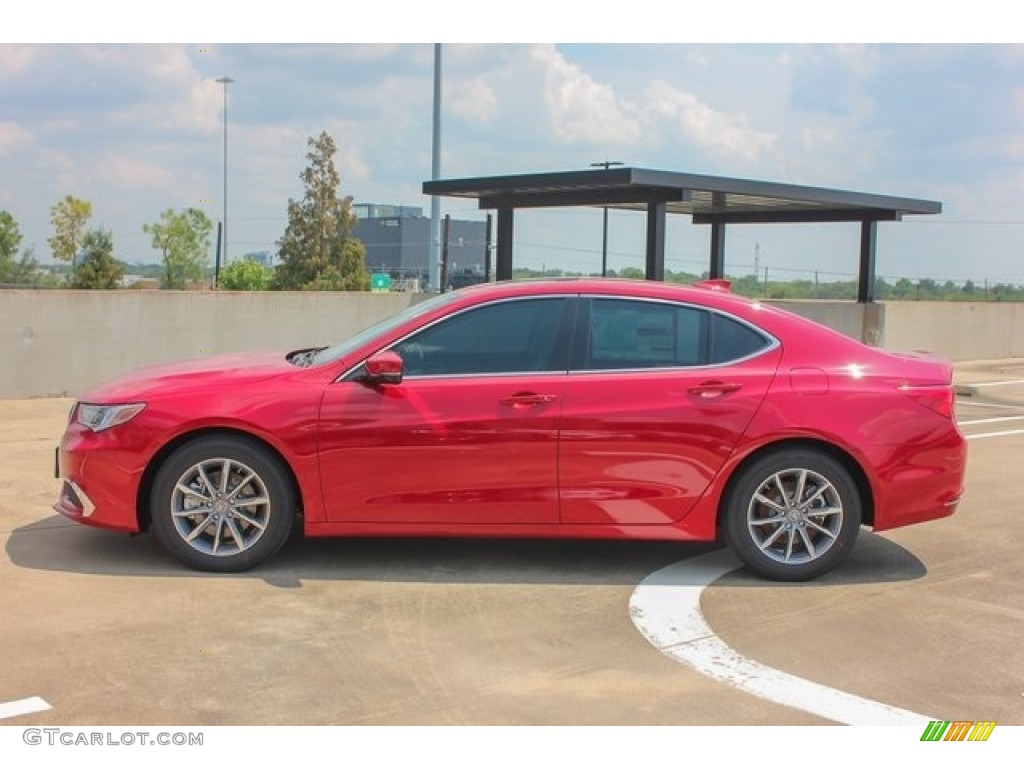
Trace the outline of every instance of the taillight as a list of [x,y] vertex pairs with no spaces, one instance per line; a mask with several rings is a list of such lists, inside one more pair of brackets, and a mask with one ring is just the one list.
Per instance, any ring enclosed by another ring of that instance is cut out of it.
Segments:
[[951,420],[955,418],[955,391],[953,387],[948,385],[934,386],[922,386],[904,385],[899,388],[910,397],[923,406]]

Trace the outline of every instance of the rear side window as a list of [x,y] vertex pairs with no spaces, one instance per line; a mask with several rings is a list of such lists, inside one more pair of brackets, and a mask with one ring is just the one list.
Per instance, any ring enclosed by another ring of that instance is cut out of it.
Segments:
[[663,303],[597,298],[592,301],[587,354],[584,363],[585,369],[594,370],[691,366],[702,364],[705,358],[708,313],[696,308]]
[[771,345],[770,337],[735,319],[697,307],[660,302],[602,298],[595,298],[591,301],[589,326],[581,338],[586,347],[580,364],[583,370],[645,369],[675,367],[690,367],[726,363],[751,356]]
[[769,339],[751,327],[723,315],[714,313],[711,320],[710,364],[720,364],[752,356],[770,344]]

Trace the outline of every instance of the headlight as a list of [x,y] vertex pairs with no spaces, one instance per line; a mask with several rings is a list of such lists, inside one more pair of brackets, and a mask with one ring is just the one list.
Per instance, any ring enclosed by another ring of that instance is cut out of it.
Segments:
[[113,405],[99,405],[79,403],[76,410],[75,421],[95,432],[99,432],[124,423],[130,420],[144,409],[145,403]]

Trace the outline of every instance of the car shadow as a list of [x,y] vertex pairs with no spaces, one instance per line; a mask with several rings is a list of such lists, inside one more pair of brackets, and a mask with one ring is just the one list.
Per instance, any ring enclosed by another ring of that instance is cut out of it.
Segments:
[[[883,536],[864,529],[860,532],[854,549],[842,565],[821,577],[812,581],[786,583],[787,588],[813,588],[827,586],[858,585],[877,583],[893,583],[921,579],[927,575],[927,566],[910,551]],[[718,585],[732,587],[778,587],[779,583],[766,580],[744,567],[727,573],[714,583]]]
[[[8,557],[17,568],[74,573],[163,578],[219,579],[258,579],[281,588],[300,588],[304,581],[337,581],[499,584],[612,585],[634,586],[650,574],[667,565],[720,548],[717,544],[655,541],[452,538],[306,538],[296,533],[272,560],[249,572],[229,574],[202,573],[188,569],[166,554],[152,535],[132,536],[80,526],[56,515],[13,530],[5,546]],[[850,558],[838,569],[814,581],[787,585],[800,588],[904,581],[922,578],[928,571],[919,559],[899,545],[864,529]],[[722,577],[717,583],[760,588],[780,586],[741,568]]]

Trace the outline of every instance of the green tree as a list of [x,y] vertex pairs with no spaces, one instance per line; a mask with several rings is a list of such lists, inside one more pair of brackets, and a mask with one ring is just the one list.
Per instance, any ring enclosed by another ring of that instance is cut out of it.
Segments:
[[53,237],[48,238],[48,243],[55,258],[61,261],[70,262],[74,265],[74,259],[80,250],[88,222],[92,214],[92,206],[88,201],[68,195],[51,208],[51,222],[55,233]]
[[[875,297],[877,301],[883,301],[890,298],[892,291],[891,287],[882,276],[876,276],[875,281]],[[856,293],[856,284],[852,281],[847,283],[853,292],[855,297]]]
[[12,214],[5,210],[0,210],[0,284],[27,285],[35,285],[39,280],[39,273],[38,264],[31,251],[27,249],[18,256],[18,252],[22,239],[19,227]]
[[916,298],[920,300],[935,300],[940,292],[939,284],[932,278],[920,278],[917,283],[916,290]]
[[8,211],[4,210],[0,210],[0,263],[5,263],[13,260],[17,253],[22,239],[18,225],[12,214]]
[[761,297],[764,293],[764,287],[757,275],[751,274],[731,279],[731,292],[741,296],[752,297]]
[[164,270],[161,279],[162,288],[185,289],[189,283],[203,280],[208,261],[210,248],[210,236],[213,226],[212,221],[201,210],[191,207],[179,213],[171,209],[164,210],[158,223],[143,225],[143,231],[152,236],[152,246],[162,252]]
[[916,292],[913,284],[908,278],[900,277],[893,287],[891,293],[891,298],[898,300],[906,300],[916,298]]
[[113,255],[113,243],[110,231],[102,229],[94,229],[85,234],[81,242],[83,257],[72,275],[72,287],[83,289],[110,289],[119,287],[124,271]]
[[219,287],[226,290],[243,291],[256,291],[267,290],[271,284],[272,275],[271,271],[255,261],[247,259],[235,260],[222,271],[219,280]]
[[16,284],[21,282],[17,274],[19,264],[16,258],[22,239],[18,224],[10,212],[3,209],[0,213],[0,284]]
[[337,149],[333,140],[325,130],[318,137],[309,139],[307,157],[309,164],[299,176],[306,188],[302,200],[288,202],[288,222],[285,233],[278,243],[279,264],[275,273],[275,287],[287,290],[342,290],[357,291],[370,290],[370,277],[365,265],[365,246],[351,234],[356,220],[351,210],[352,198],[339,196],[340,176],[332,159]]

